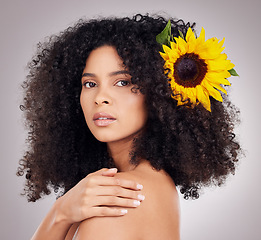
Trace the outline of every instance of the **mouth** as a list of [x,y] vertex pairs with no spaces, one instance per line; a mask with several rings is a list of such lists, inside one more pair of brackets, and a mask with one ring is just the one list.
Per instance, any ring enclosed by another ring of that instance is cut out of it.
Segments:
[[113,118],[108,118],[104,117],[100,117],[93,120],[116,120]]
[[116,118],[115,118],[109,114],[107,113],[102,112],[94,114],[93,119],[95,125],[98,126],[107,126],[116,121]]

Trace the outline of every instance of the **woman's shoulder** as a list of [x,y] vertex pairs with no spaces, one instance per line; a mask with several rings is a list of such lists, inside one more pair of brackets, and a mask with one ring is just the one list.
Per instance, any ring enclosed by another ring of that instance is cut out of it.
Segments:
[[157,170],[151,166],[151,164],[147,161],[142,161],[134,170],[125,172],[121,172],[117,173],[117,176],[121,177],[122,176],[127,176],[134,179],[143,181],[147,186],[153,185],[156,184],[157,186],[163,183],[164,181],[164,186],[171,188],[176,191],[176,188],[174,183],[171,177],[163,170]]
[[163,170],[156,170],[152,167],[148,161],[144,161],[139,165],[132,171],[124,172],[120,172],[115,175],[115,177],[128,179],[133,180],[143,185],[142,191],[146,199],[143,203],[146,203],[146,206],[156,208],[163,208],[161,203],[168,204],[168,203],[178,208],[179,202],[178,195],[175,184],[170,176]]
[[[179,207],[179,199],[177,190],[175,184],[170,176],[163,170],[158,171],[152,168],[149,162],[146,161],[138,166],[134,171],[120,173],[116,176],[134,180],[143,185],[142,193],[144,193],[145,199],[137,209],[134,209],[129,217],[133,217],[133,220],[138,217],[142,220],[140,223],[143,227],[142,231],[147,235],[151,233],[154,238],[148,236],[148,239],[179,239],[179,217],[180,212]],[[156,238],[155,236],[160,233],[161,238]]]
[[84,222],[79,226],[83,228],[85,227],[92,232],[97,231],[103,232],[107,239],[119,239],[123,240],[136,239],[167,239],[179,239],[179,203],[178,196],[175,185],[169,175],[163,170],[158,171],[153,169],[148,162],[143,162],[132,171],[126,172],[120,172],[115,175],[116,178],[122,178],[135,181],[143,185],[141,192],[145,197],[145,198],[137,208],[129,208],[127,215],[120,217],[113,217],[93,218]]

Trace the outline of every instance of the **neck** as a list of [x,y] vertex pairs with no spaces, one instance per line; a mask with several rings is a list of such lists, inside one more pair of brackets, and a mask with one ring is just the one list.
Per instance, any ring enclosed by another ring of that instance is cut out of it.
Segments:
[[107,145],[108,150],[110,155],[113,159],[116,167],[117,167],[119,171],[123,172],[128,171],[130,171],[134,169],[134,167],[133,165],[129,163],[130,159],[129,153],[130,153],[132,147],[133,139],[134,138],[127,138],[129,139],[124,139],[120,141],[114,142],[108,142]]

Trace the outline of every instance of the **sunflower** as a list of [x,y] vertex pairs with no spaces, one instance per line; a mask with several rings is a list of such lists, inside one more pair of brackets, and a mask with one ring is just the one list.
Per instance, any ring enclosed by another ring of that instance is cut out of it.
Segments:
[[196,106],[200,103],[209,111],[211,112],[210,96],[211,96],[218,101],[222,102],[223,100],[220,91],[227,94],[225,89],[219,84],[226,85],[230,85],[230,82],[226,79],[231,76],[231,72],[234,66],[227,58],[226,54],[221,52],[225,49],[223,48],[224,38],[221,42],[216,38],[212,38],[205,41],[205,31],[203,27],[199,38],[196,38],[191,28],[189,28],[184,39],[182,35],[169,42],[169,47],[166,45],[162,45],[164,52],[159,52],[165,61],[164,67],[170,80],[170,85],[173,92],[172,97],[178,101],[178,105],[186,104],[189,101],[192,107]]

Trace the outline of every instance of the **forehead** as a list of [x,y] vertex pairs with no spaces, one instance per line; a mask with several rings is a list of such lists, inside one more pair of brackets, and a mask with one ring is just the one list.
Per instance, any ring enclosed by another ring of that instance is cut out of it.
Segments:
[[105,70],[112,71],[120,70],[124,69],[123,61],[122,60],[118,54],[115,48],[111,46],[102,46],[92,51],[88,57],[86,61],[86,63],[85,70],[97,72],[95,71],[107,71]]

